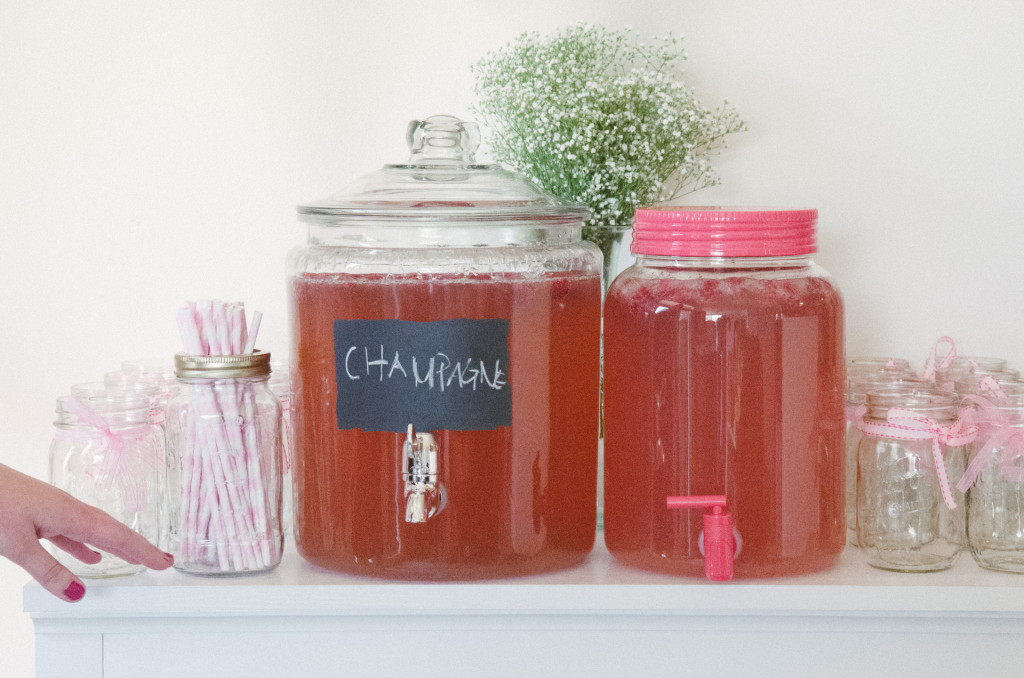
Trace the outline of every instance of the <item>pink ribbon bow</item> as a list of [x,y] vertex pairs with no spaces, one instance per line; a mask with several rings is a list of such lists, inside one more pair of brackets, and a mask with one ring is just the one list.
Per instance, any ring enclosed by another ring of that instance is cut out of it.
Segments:
[[985,398],[973,395],[964,397],[964,401],[977,405],[976,409],[964,408],[963,416],[979,429],[985,442],[974,456],[957,485],[958,490],[965,492],[972,486],[990,458],[999,448],[1006,447],[1010,452],[1001,461],[1000,467],[1003,477],[1010,482],[1019,483],[1024,482],[1024,470],[1016,465],[1016,459],[1024,455],[1024,429],[1014,428],[1005,413]]
[[861,431],[867,435],[909,441],[931,440],[933,459],[943,498],[948,508],[955,509],[956,505],[951,489],[942,453],[942,445],[955,446],[962,446],[974,441],[977,435],[977,427],[959,418],[954,423],[943,426],[931,418],[908,409],[890,408],[887,414],[887,420],[883,423],[864,419],[860,425]]
[[[95,470],[86,472],[90,477],[107,487],[115,482],[124,499],[127,511],[133,513],[144,509],[148,503],[144,480],[132,471],[132,454],[140,451],[127,444],[149,428],[149,423],[112,431],[104,417],[80,398],[71,396],[63,400],[62,408],[74,416],[85,426],[71,429],[58,429],[55,435],[57,439],[77,441],[95,439],[103,439],[105,448],[101,460]],[[143,460],[155,468],[160,461],[155,454],[145,454]]]
[[[956,348],[953,339],[947,336],[943,336],[938,339],[932,348],[925,362],[920,378],[931,381],[935,380],[937,372],[946,370],[951,367],[957,356]],[[941,361],[938,361],[937,356],[939,346],[945,343],[949,345],[949,349]]]
[[979,382],[979,388],[982,392],[986,392],[998,398],[1005,398],[1006,394],[998,380],[990,375],[982,378]]

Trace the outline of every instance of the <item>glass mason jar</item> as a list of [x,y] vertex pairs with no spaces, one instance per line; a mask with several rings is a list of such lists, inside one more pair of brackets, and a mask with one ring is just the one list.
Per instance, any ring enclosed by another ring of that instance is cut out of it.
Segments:
[[[84,502],[105,511],[153,543],[161,544],[162,491],[164,482],[163,433],[150,421],[149,402],[144,396],[90,389],[87,395],[80,394],[61,397],[57,400],[55,431],[49,452],[50,460],[49,478],[52,484]],[[142,565],[128,563],[112,555],[104,553],[100,562],[91,566],[55,547],[52,552],[58,560],[79,576],[97,578],[134,574],[145,569]]]
[[867,408],[867,393],[872,390],[898,387],[915,388],[927,388],[933,386],[932,383],[913,374],[909,369],[866,371],[861,371],[853,365],[853,361],[848,361],[846,396],[847,417],[846,436],[846,507],[848,543],[857,546],[856,529],[856,507],[857,453],[861,437],[860,425]]
[[161,418],[168,402],[177,384],[173,367],[162,364],[156,364],[138,360],[127,360],[122,362],[120,372],[124,376],[116,377],[117,381],[127,383],[140,383],[155,386],[158,392],[156,399]]
[[883,377],[895,375],[900,376],[914,375],[909,363],[906,359],[898,358],[870,357],[855,357],[847,359],[847,381],[854,380],[869,379],[881,376]]
[[955,388],[955,382],[965,378],[976,372],[1001,372],[1007,370],[1007,362],[1004,358],[976,356],[962,356],[956,355],[951,359],[946,360],[935,367],[934,381],[940,389],[951,391]]
[[858,450],[857,501],[857,533],[859,545],[866,550],[869,564],[881,569],[905,572],[922,572],[946,569],[953,564],[964,543],[964,507],[953,496],[948,477],[959,478],[965,469],[966,446],[974,439],[975,431],[959,418],[960,396],[938,389],[897,388],[868,392],[866,413],[861,425],[862,436]]
[[967,397],[970,415],[979,428],[978,438],[970,447],[971,460],[958,488],[967,493],[967,541],[974,559],[981,567],[1002,572],[1024,573],[1024,383],[1002,382],[998,394],[988,393],[985,398]]
[[278,399],[282,410],[282,493],[282,525],[286,536],[291,534],[293,519],[293,480],[291,471],[293,458],[291,447],[293,438],[292,433],[290,407],[291,400],[290,389],[290,379],[287,362],[274,360],[271,364],[271,375],[268,383],[271,390]]
[[666,496],[723,496],[736,532],[734,573],[737,578],[782,576],[825,569],[834,563],[845,544],[844,493],[844,383],[843,306],[839,292],[825,272],[810,260],[815,248],[816,210],[739,210],[679,207],[636,211],[632,246],[637,263],[619,275],[607,294],[604,319],[605,421],[605,541],[611,553],[623,563],[645,569],[692,576],[704,574],[702,516],[696,511],[667,509]]
[[271,354],[258,350],[251,354],[216,356],[175,355],[175,368],[180,387],[168,403],[166,421],[168,457],[167,504],[169,523],[169,548],[175,559],[174,567],[185,573],[207,575],[234,575],[270,570],[280,563],[283,546],[281,519],[282,476],[280,403],[268,387]]
[[521,575],[571,566],[585,559],[595,538],[600,345],[601,257],[596,245],[580,240],[587,209],[545,194],[525,177],[473,160],[478,138],[476,126],[445,115],[411,122],[408,137],[412,154],[407,163],[386,165],[330,199],[298,207],[309,232],[307,244],[291,252],[289,281],[293,350],[291,411],[294,441],[296,547],[307,560],[326,568],[373,576],[413,579],[469,579]]
[[979,369],[962,376],[955,381],[954,391],[961,396],[978,395],[989,397],[1002,397],[1003,393],[1002,385],[1020,383],[1020,372],[1013,369],[1007,369],[996,371],[988,371]]
[[169,392],[163,384],[158,381],[151,375],[142,375],[132,371],[120,370],[104,374],[104,386],[111,391],[120,391],[139,394],[148,398],[150,402],[150,412],[152,421],[162,426],[169,397]]

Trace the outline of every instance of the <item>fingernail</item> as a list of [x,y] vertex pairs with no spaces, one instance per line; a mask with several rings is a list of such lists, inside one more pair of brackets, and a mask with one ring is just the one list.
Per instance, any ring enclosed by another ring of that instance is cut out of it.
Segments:
[[168,562],[173,564],[174,558],[172,554],[164,552],[163,555]]
[[71,583],[63,592],[63,595],[72,602],[76,602],[80,600],[84,597],[86,590],[84,586],[77,580]]

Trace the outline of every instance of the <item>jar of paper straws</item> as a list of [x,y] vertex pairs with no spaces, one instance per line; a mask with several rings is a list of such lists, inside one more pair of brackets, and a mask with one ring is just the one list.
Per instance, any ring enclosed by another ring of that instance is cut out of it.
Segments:
[[206,575],[231,575],[265,571],[276,567],[282,558],[283,536],[281,516],[282,474],[281,405],[267,384],[270,376],[270,353],[254,349],[260,314],[254,314],[251,331],[247,329],[243,305],[201,300],[179,310],[177,320],[186,351],[175,355],[175,371],[180,387],[167,406],[169,548],[175,558],[175,568],[183,572]]

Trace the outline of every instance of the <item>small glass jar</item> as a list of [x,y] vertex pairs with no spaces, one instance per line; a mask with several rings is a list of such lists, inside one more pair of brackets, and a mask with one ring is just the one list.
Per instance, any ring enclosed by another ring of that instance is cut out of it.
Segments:
[[977,370],[957,379],[955,383],[954,391],[961,396],[974,395],[1001,397],[1003,384],[1020,383],[1020,372],[1011,368],[997,371]]
[[870,357],[856,357],[847,359],[847,380],[871,379],[880,376],[889,376],[896,375],[901,376],[914,375],[909,363],[906,359],[898,358]]
[[931,383],[915,375],[907,368],[891,369],[884,367],[862,371],[849,360],[848,365],[846,395],[847,415],[846,437],[846,510],[848,537],[848,543],[857,546],[856,529],[856,504],[857,452],[861,437],[860,424],[866,411],[867,403],[867,393],[872,390],[897,387],[926,388],[931,387]]
[[967,541],[974,559],[981,567],[1002,572],[1024,573],[1024,384],[1002,382],[998,396],[991,393],[984,398],[969,398],[972,417],[979,427],[978,439],[971,446],[971,461],[958,487],[967,492]]
[[281,450],[281,406],[268,385],[270,370],[270,353],[258,351],[251,354],[219,356],[175,355],[175,369],[180,387],[168,404],[166,422],[168,446],[168,488],[169,548],[175,559],[175,568],[186,573],[208,575],[231,575],[266,571],[280,564],[283,546],[281,522],[282,473]]
[[173,367],[162,364],[156,364],[138,360],[128,360],[122,362],[120,372],[125,376],[118,378],[127,382],[139,382],[155,386],[158,388],[157,402],[161,412],[161,417],[172,394],[177,385]]
[[104,384],[107,390],[134,393],[145,396],[150,401],[150,414],[153,422],[162,426],[168,399],[168,393],[161,384],[151,377],[146,377],[130,371],[120,370],[104,374]]
[[857,534],[860,547],[866,550],[869,564],[880,569],[904,572],[923,572],[947,569],[953,564],[964,543],[964,506],[955,500],[948,478],[959,478],[965,467],[966,446],[974,439],[973,429],[959,419],[959,396],[936,389],[897,388],[868,392],[866,413],[861,425],[862,435],[858,450],[857,503]]
[[817,210],[737,210],[679,207],[637,210],[631,248],[637,263],[619,275],[607,294],[604,322],[605,436],[604,536],[609,552],[628,566],[689,576],[704,576],[704,520],[691,501],[677,502],[690,510],[669,509],[667,497],[725,497],[719,515],[730,514],[735,530],[734,575],[738,578],[785,576],[821,570],[833,565],[845,545],[844,492],[844,389],[843,306],[840,293],[827,274],[813,262]]
[[1000,372],[1007,369],[1007,362],[1004,358],[976,356],[957,356],[950,361],[945,361],[935,368],[934,380],[938,388],[948,391],[953,391],[955,387],[955,382],[977,372]]
[[291,404],[291,383],[288,364],[282,361],[273,361],[271,365],[271,375],[268,383],[271,390],[279,400],[282,412],[282,528],[287,536],[291,533],[293,518],[293,485],[292,468],[293,462],[292,449]]
[[[149,401],[137,395],[90,389],[87,396],[80,394],[61,397],[57,400],[55,431],[50,448],[50,483],[84,502],[103,510],[122,522],[154,544],[161,542],[162,491],[164,479],[163,434],[149,419]],[[54,556],[78,576],[90,578],[114,577],[142,572],[146,567],[104,553],[99,563],[91,565],[83,563],[60,549],[53,548]]]

